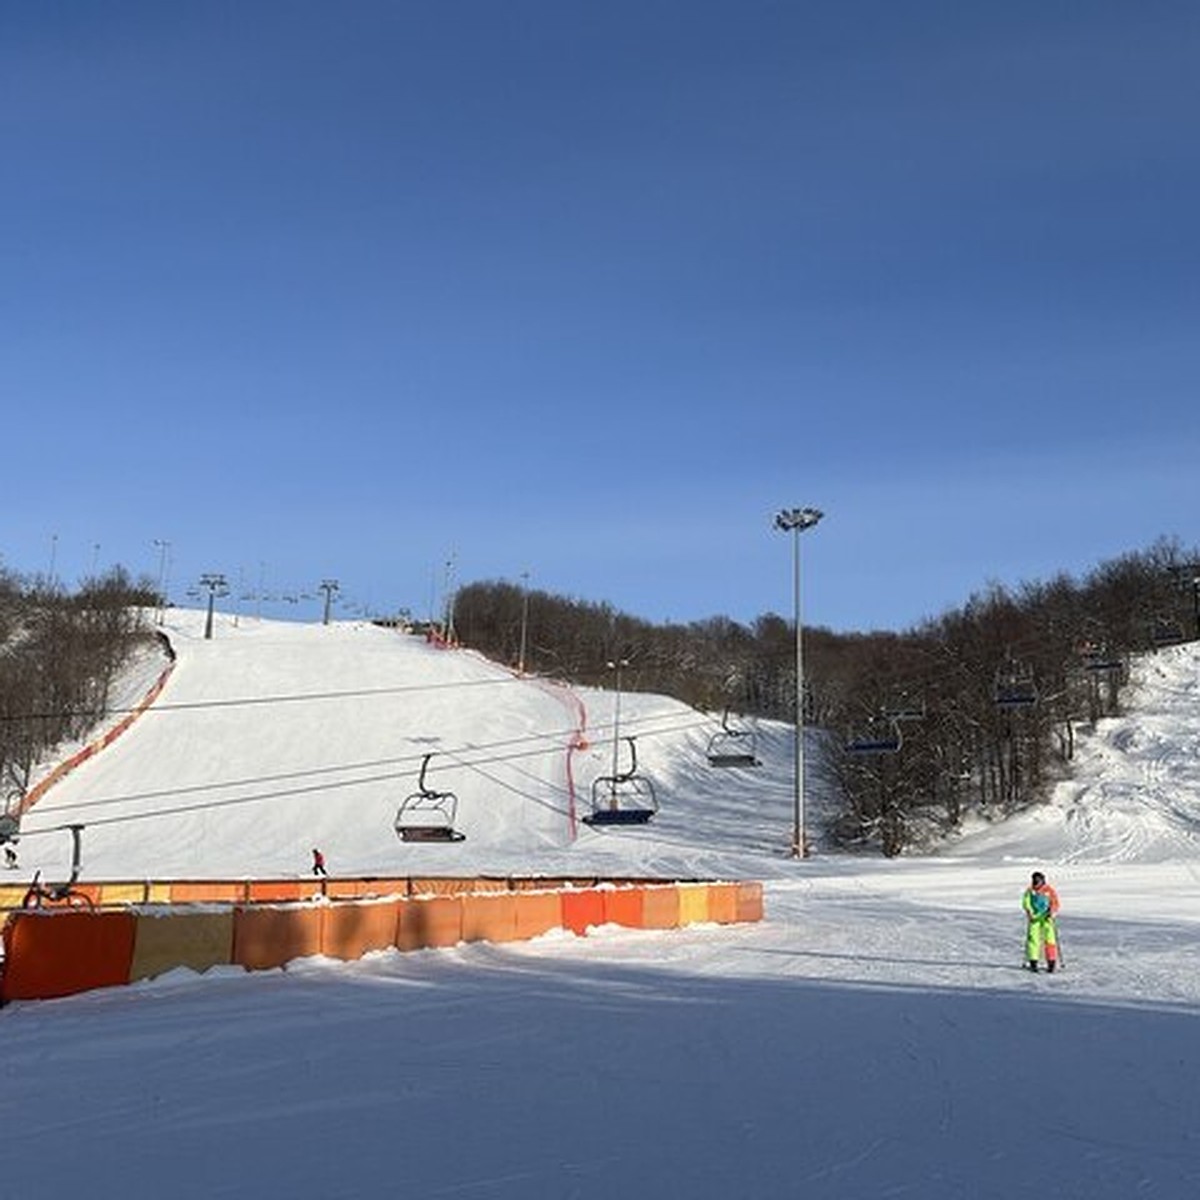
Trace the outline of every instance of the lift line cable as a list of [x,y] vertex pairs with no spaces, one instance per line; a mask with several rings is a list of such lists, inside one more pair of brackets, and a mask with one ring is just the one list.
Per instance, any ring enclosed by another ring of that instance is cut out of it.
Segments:
[[[77,801],[64,805],[74,811],[205,792],[213,792],[330,775],[341,774],[411,763],[417,765],[426,755],[426,750],[409,754],[351,763],[322,766],[293,771],[220,781],[193,784]],[[521,746],[533,741],[555,743],[547,746],[525,751],[518,755],[478,761],[506,761],[510,758],[530,757],[546,753],[557,753],[563,749],[561,740],[572,736],[576,730],[565,729],[534,733],[488,743],[475,744],[456,750],[439,750],[434,752],[450,756],[504,749],[513,746]],[[662,729],[663,733],[683,731],[696,726],[697,721]],[[393,772],[390,777],[399,779],[416,772]],[[408,739],[414,741],[432,740],[416,736]],[[354,780],[347,780],[342,783],[347,786],[353,785]],[[658,736],[652,730],[644,736]]]
[[136,712],[159,713],[259,706],[263,705],[364,698],[466,688],[504,686],[523,681],[506,676],[492,679],[449,681],[440,683],[399,685],[338,691],[271,695],[258,697],[237,697],[225,699],[185,701],[159,701],[142,710],[138,706],[101,709],[62,710],[55,712],[40,712],[17,714],[0,714],[0,722],[15,722],[27,720],[50,720],[131,715]]
[[[141,812],[98,817],[87,822],[88,827],[98,827],[213,810],[383,782],[393,782],[416,775],[414,770],[364,776],[359,778],[318,783],[190,804],[183,804]],[[546,802],[497,779],[481,769],[485,765],[501,764],[548,753],[547,748],[527,749],[507,755],[497,755],[476,759],[468,758],[472,752],[527,741],[528,737],[479,747],[470,746],[440,751],[461,767],[474,770],[498,785],[548,808]],[[128,802],[132,799],[174,795],[303,776],[307,773],[292,773],[239,784],[199,785],[133,796],[108,798],[104,800],[64,805],[65,810],[72,812],[92,804],[111,804]],[[683,732],[706,723],[693,721],[646,733],[647,737],[663,736],[675,732]],[[28,837],[70,829],[76,821],[22,831],[21,836]],[[331,772],[340,768],[324,768]],[[548,784],[554,790],[558,785]]]

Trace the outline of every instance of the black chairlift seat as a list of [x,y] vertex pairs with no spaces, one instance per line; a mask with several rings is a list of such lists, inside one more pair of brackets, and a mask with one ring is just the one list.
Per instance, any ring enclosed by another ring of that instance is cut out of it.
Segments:
[[629,737],[624,739],[630,745],[631,763],[629,770],[595,778],[592,787],[592,812],[581,819],[590,826],[630,826],[647,824],[658,811],[657,797],[651,780],[638,775],[635,738]]
[[1027,668],[1010,666],[997,672],[994,690],[994,702],[998,708],[1011,710],[1029,708],[1037,704],[1039,695],[1032,671]]
[[1160,618],[1155,621],[1151,635],[1151,640],[1156,647],[1161,647],[1181,644],[1185,639],[1184,631],[1181,623],[1166,618]]
[[710,766],[721,768],[754,767],[761,765],[756,753],[756,737],[752,730],[731,727],[728,720],[728,711],[722,716],[722,729],[713,735],[708,744],[706,755]]
[[399,838],[404,842],[451,843],[465,841],[465,834],[455,828],[457,797],[451,792],[438,792],[426,786],[425,777],[432,754],[426,754],[422,762],[418,784],[419,790],[406,798],[397,812],[394,827]]
[[884,724],[875,721],[846,742],[844,749],[848,754],[863,756],[891,754],[898,753],[904,743],[900,728],[894,718]]

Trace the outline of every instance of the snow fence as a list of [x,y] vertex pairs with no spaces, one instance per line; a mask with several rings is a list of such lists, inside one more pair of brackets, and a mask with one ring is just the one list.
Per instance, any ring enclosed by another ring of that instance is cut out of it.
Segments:
[[71,900],[90,907],[27,907],[24,889],[0,887],[0,907],[9,909],[2,933],[5,956],[0,984],[0,1001],[52,998],[147,979],[181,967],[201,972],[216,966],[238,965],[250,971],[277,968],[312,954],[350,961],[372,951],[441,948],[474,941],[503,942],[526,940],[557,929],[581,935],[602,924],[660,931],[705,922],[724,924],[760,921],[763,914],[762,883],[745,881],[580,880],[507,877],[242,881],[113,882],[74,885]]

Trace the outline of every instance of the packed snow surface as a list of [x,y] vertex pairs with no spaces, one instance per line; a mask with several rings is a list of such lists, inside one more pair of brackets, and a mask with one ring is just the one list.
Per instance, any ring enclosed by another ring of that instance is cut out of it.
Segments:
[[[1137,663],[1125,715],[1082,731],[1072,775],[1041,808],[961,837],[938,854],[894,861],[838,855],[820,842],[804,862],[788,857],[793,815],[790,730],[756,726],[757,769],[713,770],[704,752],[719,722],[666,698],[623,693],[615,739],[616,693],[576,690],[366,624],[311,626],[220,618],[209,641],[200,613],[170,612],[165,628],[179,657],[163,696],[127,733],[52,789],[25,819],[20,872],[62,879],[70,864],[69,824],[82,822],[85,879],[303,875],[318,845],[334,874],[585,874],[764,879],[767,917],[761,924],[649,933],[608,928],[511,945],[372,955],[356,964],[309,958],[261,975],[228,968],[2,1010],[6,1149],[0,1197],[84,1189],[89,1196],[508,1197],[1009,1197],[1030,1189],[1056,1198],[1194,1197],[1200,1188],[1195,1072],[1200,1053],[1200,854],[1200,658],[1194,645],[1159,652]],[[643,829],[595,832],[578,819],[591,809],[593,782],[629,766],[625,735],[635,736],[641,773],[655,784],[662,811]],[[1022,971],[1020,894],[1033,867],[1044,869],[1061,894],[1064,970],[1053,976]],[[441,847],[399,842],[392,823],[429,753],[428,784],[454,794],[463,842]],[[826,800],[814,741],[805,819],[815,828]],[[148,685],[162,662],[141,661],[130,688]]]

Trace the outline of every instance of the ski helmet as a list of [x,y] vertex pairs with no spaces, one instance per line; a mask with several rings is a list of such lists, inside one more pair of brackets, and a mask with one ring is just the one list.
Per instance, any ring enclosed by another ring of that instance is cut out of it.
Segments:
[[1032,885],[1039,885],[1044,884],[1046,881],[1045,875],[1039,871],[1035,871],[1032,875]]

